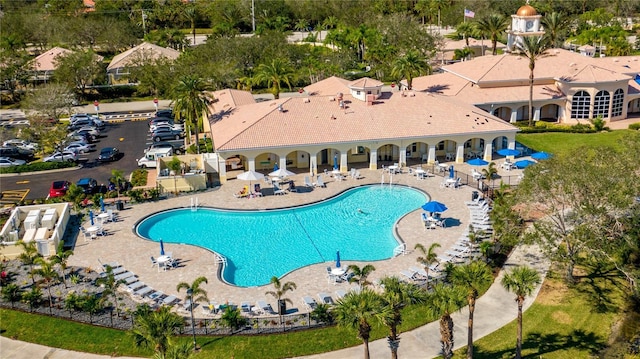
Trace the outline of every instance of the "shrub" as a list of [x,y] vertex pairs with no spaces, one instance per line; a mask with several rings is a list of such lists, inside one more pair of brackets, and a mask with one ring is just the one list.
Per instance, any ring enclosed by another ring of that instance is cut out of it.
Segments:
[[630,124],[628,128],[631,130],[640,130],[640,122],[636,123]]
[[145,186],[147,183],[147,177],[148,171],[145,169],[137,169],[132,172],[131,178],[131,182],[134,187],[139,186]]
[[36,162],[28,164],[19,166],[7,167],[0,168],[0,173],[19,173],[34,172],[54,169],[67,168],[76,166],[77,164],[70,162]]
[[595,130],[599,132],[605,129],[605,122],[600,115],[599,117],[590,120],[590,121],[593,126]]

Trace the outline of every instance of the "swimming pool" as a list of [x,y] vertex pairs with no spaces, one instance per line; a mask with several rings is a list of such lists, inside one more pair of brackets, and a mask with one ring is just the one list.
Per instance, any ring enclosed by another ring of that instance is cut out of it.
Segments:
[[222,275],[223,279],[230,284],[245,287],[268,284],[272,276],[280,277],[288,272],[311,264],[334,261],[336,257],[336,251],[340,251],[341,260],[375,261],[391,258],[398,243],[394,235],[394,225],[404,215],[419,208],[427,201],[427,194],[408,187],[372,185],[350,189],[333,198],[313,204],[285,209],[260,211],[243,211],[200,208],[196,211],[189,209],[178,209],[161,212],[143,219],[136,227],[136,232],[139,236],[156,241],[162,240],[166,243],[180,243],[196,245],[216,252],[228,259]]

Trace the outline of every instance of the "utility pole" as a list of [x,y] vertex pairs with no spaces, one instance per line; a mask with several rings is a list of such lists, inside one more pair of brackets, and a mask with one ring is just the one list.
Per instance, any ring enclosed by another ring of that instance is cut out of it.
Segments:
[[256,29],[255,22],[255,0],[251,0],[251,7],[252,25],[252,30],[255,34]]

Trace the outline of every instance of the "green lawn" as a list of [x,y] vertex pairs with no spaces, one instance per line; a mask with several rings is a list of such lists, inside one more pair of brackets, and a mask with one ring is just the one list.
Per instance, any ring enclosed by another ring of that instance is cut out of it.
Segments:
[[[598,279],[593,281],[587,279],[570,290],[558,279],[547,279],[536,301],[523,315],[523,358],[568,359],[588,359],[596,357],[598,352],[607,346],[612,326],[620,317],[621,312],[620,307],[624,307],[625,290],[623,282],[616,279],[612,281]],[[475,342],[474,358],[479,359],[513,358],[515,354],[516,331],[517,329],[516,320],[497,331]],[[465,350],[456,351],[455,359],[465,358]]]
[[543,151],[551,153],[558,153],[570,151],[582,145],[597,146],[604,145],[619,148],[620,144],[619,140],[626,135],[638,131],[624,130],[618,130],[614,131],[587,134],[554,132],[548,133],[522,134],[516,134],[516,140],[524,145],[537,151]]

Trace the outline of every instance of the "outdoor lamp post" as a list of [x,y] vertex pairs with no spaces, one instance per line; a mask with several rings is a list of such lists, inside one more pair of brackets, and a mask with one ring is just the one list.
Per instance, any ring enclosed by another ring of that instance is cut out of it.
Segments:
[[190,302],[191,322],[192,327],[193,343],[194,347],[193,349],[195,352],[197,348],[195,330],[195,324],[193,310],[193,289],[188,287],[187,291],[187,295]]
[[96,110],[96,115],[99,116],[99,104],[98,100],[95,100],[93,104],[94,104],[95,112]]

